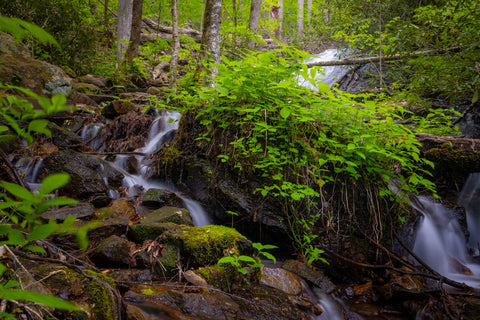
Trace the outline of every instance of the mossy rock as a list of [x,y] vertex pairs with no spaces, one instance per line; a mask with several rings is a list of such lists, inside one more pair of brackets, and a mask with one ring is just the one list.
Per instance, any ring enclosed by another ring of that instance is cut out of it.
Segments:
[[105,275],[88,270],[84,270],[86,277],[71,269],[57,264],[44,263],[40,264],[33,261],[26,260],[22,263],[38,279],[42,279],[42,283],[49,288],[53,295],[59,296],[80,307],[86,311],[74,311],[56,310],[52,313],[59,319],[82,319],[115,320],[120,318],[118,311],[117,300],[112,291],[116,289],[114,280]]
[[214,265],[210,266],[202,267],[195,270],[195,273],[206,281],[208,285],[230,293],[233,285],[250,283],[254,282],[258,282],[256,274],[259,269],[253,270],[249,268],[249,272],[245,275],[239,272],[234,266],[228,265]]
[[164,234],[162,242],[167,243],[172,243],[178,246],[182,251],[182,260],[189,266],[194,268],[216,264],[218,260],[228,254],[235,253],[242,255],[251,255],[253,252],[253,247],[249,241],[235,229],[223,226],[215,225],[210,225],[203,227],[199,227],[179,226],[168,231]]
[[183,201],[175,193],[168,190],[162,189],[150,188],[144,195],[142,200],[142,204],[153,209],[162,207],[164,205],[177,207],[183,205]]
[[128,236],[129,238],[138,243],[148,240],[153,240],[165,232],[173,228],[177,227],[177,225],[173,223],[161,223],[157,222],[143,223],[141,222],[130,226]]
[[425,152],[425,158],[433,162],[435,166],[434,171],[435,172],[434,176],[438,177],[442,177],[446,180],[450,180],[453,185],[462,185],[470,173],[476,172],[480,172],[480,152],[473,152],[454,147],[449,143],[445,143],[439,147],[431,149]]

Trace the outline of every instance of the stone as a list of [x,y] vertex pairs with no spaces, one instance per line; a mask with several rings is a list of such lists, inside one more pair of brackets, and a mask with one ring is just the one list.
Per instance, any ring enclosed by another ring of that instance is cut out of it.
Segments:
[[291,272],[314,284],[321,289],[325,293],[329,294],[335,290],[336,286],[331,282],[329,278],[325,276],[321,270],[314,269],[313,267],[306,264],[297,260],[288,259],[283,262],[282,268]]
[[267,285],[274,288],[281,290],[287,294],[292,295],[298,295],[302,292],[303,288],[302,283],[302,279],[297,276],[291,272],[281,268],[263,267],[261,271],[261,277],[260,284]]
[[103,77],[98,75],[94,75],[88,74],[78,78],[78,81],[94,85],[99,88],[111,87],[113,84],[112,80]]
[[159,208],[165,205],[172,206],[177,206],[175,207],[183,206],[183,201],[174,193],[166,189],[162,189],[150,188],[144,195],[142,200],[142,204],[147,207],[152,208]]
[[122,186],[123,174],[116,170],[107,162],[97,157],[76,152],[71,150],[65,149],[50,154],[44,159],[42,168],[40,170],[40,177],[45,177],[50,174],[62,172],[66,173],[70,175],[70,179],[69,183],[60,189],[61,194],[78,199],[85,199],[95,194],[103,193],[104,195],[111,188],[119,188]]
[[72,91],[72,80],[61,68],[43,61],[33,59],[23,45],[15,40],[13,37],[5,33],[0,33],[0,66],[0,82],[7,84],[13,84],[31,90],[37,94],[50,96],[56,93],[60,93],[68,97]]
[[189,282],[195,285],[203,287],[208,287],[208,285],[207,281],[193,271],[191,270],[187,270],[187,271],[183,273],[184,278]]
[[135,244],[121,237],[114,235],[112,235],[101,242],[90,255],[90,259],[96,264],[98,265],[111,267],[113,265],[125,265],[133,267],[136,266],[136,261],[133,256],[133,252],[135,249]]
[[41,216],[44,219],[53,219],[59,221],[63,221],[66,217],[71,216],[78,218],[90,218],[95,216],[94,208],[92,204],[88,203],[80,203],[78,204],[70,205],[57,209],[51,209],[43,213]]

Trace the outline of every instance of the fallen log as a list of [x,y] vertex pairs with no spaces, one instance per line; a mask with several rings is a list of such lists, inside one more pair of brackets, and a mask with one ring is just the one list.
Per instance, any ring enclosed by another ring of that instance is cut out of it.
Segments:
[[359,65],[371,63],[375,62],[379,62],[399,60],[428,56],[441,55],[454,52],[459,52],[462,48],[460,47],[455,47],[451,48],[436,50],[438,49],[420,51],[411,53],[391,55],[387,56],[364,57],[352,58],[348,58],[340,60],[328,61],[308,61],[304,63],[309,67],[318,66],[328,66],[351,65]]
[[442,137],[429,134],[421,133],[416,133],[415,135],[418,141],[422,143],[421,151],[425,152],[433,148],[437,148],[448,145],[450,147],[456,149],[460,149],[468,153],[473,153],[480,152],[480,139],[475,139],[455,137]]
[[[171,38],[171,36],[173,32],[173,27],[160,25],[152,19],[146,18],[145,18],[141,21],[143,21],[144,25],[148,31],[156,33],[165,34],[169,34]],[[201,39],[201,32],[197,30],[188,28],[179,28],[179,33],[192,38],[199,43]]]

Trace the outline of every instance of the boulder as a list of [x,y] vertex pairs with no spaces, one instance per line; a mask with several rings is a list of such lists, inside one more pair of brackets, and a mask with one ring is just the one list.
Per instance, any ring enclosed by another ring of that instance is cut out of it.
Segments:
[[94,263],[98,265],[111,267],[112,265],[121,266],[136,266],[136,261],[133,256],[133,252],[135,249],[135,244],[123,238],[116,235],[112,235],[101,242],[90,255],[89,257]]
[[57,209],[51,209],[45,212],[41,215],[43,219],[53,219],[59,221],[63,221],[66,217],[71,216],[78,218],[92,218],[95,214],[93,205],[89,203],[80,203],[76,204],[67,206]]
[[11,84],[23,87],[29,89],[38,94],[43,95],[52,95],[56,93],[60,93],[69,96],[72,90],[72,80],[61,68],[43,61],[36,60],[31,57],[26,49],[11,36],[4,33],[0,33],[0,66],[0,82],[7,84]]
[[68,184],[61,188],[61,193],[70,197],[81,199],[88,198],[94,194],[105,193],[110,189],[115,188],[119,188],[122,186],[123,174],[116,170],[107,162],[97,157],[83,154],[70,150],[62,150],[52,153],[44,159],[43,166],[40,170],[40,178],[55,173],[63,172],[70,174],[70,180]]
[[168,190],[162,189],[150,188],[144,195],[142,200],[142,204],[147,207],[152,208],[159,208],[165,205],[179,207],[183,206],[183,202],[181,198],[178,197],[175,193]]

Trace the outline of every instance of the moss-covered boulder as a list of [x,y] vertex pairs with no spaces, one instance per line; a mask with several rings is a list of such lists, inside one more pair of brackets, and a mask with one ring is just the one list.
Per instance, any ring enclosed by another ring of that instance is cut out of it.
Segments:
[[163,242],[177,245],[181,249],[182,261],[184,264],[194,268],[216,264],[220,258],[230,254],[249,255],[253,255],[253,247],[249,241],[235,229],[223,226],[215,225],[209,225],[211,226],[199,227],[180,226],[169,230],[161,237]]

